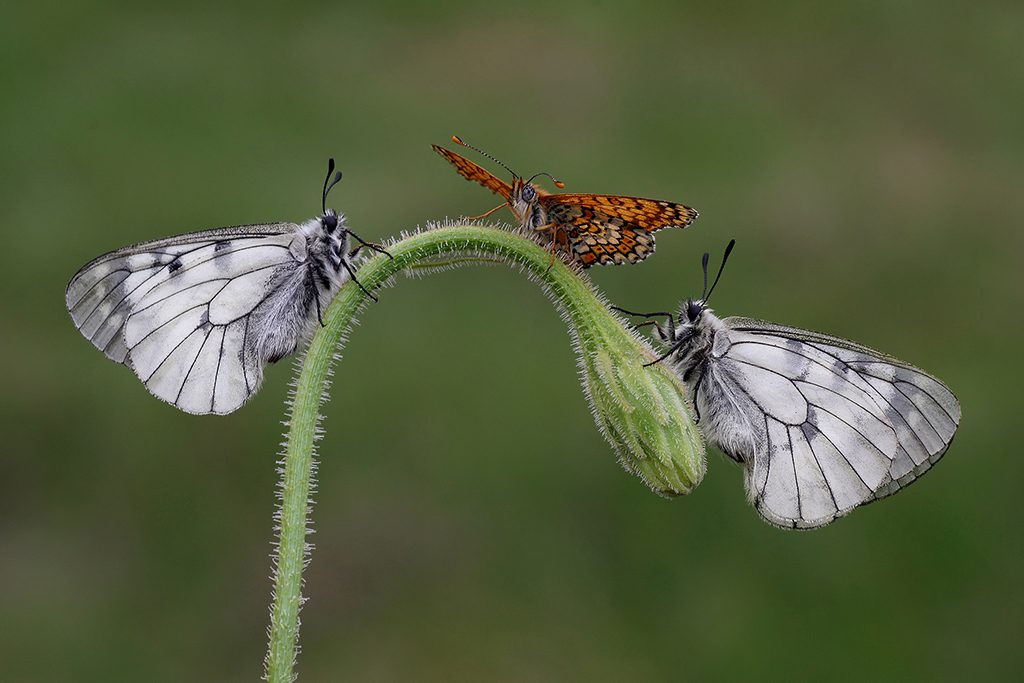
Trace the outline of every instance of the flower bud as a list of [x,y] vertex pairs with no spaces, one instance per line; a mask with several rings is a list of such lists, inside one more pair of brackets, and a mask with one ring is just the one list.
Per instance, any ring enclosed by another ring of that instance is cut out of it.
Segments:
[[649,345],[626,327],[595,297],[593,309],[588,316],[573,315],[583,386],[599,429],[615,449],[624,468],[639,477],[654,491],[665,496],[686,495],[701,482],[706,468],[705,447],[694,422],[691,409],[685,398],[686,390],[681,379],[666,362],[644,366],[657,358]]

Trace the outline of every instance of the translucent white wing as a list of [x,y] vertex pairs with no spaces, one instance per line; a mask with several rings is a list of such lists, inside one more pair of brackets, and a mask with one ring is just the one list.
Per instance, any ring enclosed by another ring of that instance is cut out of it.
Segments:
[[748,490],[758,511],[771,522],[780,526],[809,527],[823,525],[857,507],[897,491],[929,468],[946,451],[961,417],[958,401],[944,384],[917,368],[858,344],[830,336],[744,318],[726,318],[728,347],[717,351],[718,360],[761,411],[764,418],[764,443],[748,466]]
[[251,313],[299,265],[290,247],[295,236],[296,225],[283,223],[206,231],[135,245],[99,257],[81,269],[69,283],[65,300],[77,329],[111,359],[130,366],[154,395],[190,413],[229,413],[241,406],[261,383],[263,362],[253,344]]
[[890,495],[914,481],[944,455],[954,436],[961,417],[961,408],[955,396],[944,383],[922,370],[900,360],[851,341],[814,332],[743,318],[729,318],[728,323],[732,329],[777,336],[814,347],[859,375],[871,388],[873,397],[897,433],[899,445],[890,474],[892,482],[876,492],[876,499]]

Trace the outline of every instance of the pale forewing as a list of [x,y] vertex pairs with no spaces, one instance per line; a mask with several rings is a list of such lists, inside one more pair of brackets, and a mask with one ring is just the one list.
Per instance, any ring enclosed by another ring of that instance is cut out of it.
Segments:
[[154,395],[190,413],[228,413],[238,408],[258,387],[262,379],[262,362],[253,349],[248,330],[248,316],[268,296],[271,283],[282,280],[299,265],[289,248],[297,225],[282,223],[205,231],[127,247],[95,259],[76,274],[67,287],[66,303],[78,330],[111,359],[129,365]]

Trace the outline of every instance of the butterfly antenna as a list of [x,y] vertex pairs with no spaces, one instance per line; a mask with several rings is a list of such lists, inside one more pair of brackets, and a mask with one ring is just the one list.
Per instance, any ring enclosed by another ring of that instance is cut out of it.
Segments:
[[702,302],[707,297],[708,283],[708,273],[709,253],[705,251],[702,257],[703,287],[701,298]]
[[335,160],[329,157],[328,170],[325,178],[322,196],[322,210],[326,215],[326,198],[331,189],[342,179],[342,172],[340,171],[334,174],[333,181],[332,178],[332,173],[334,173],[335,167]]
[[535,178],[539,176],[543,176],[548,177],[557,188],[561,189],[565,189],[565,184],[553,177],[550,173],[544,172],[539,172],[534,174],[530,179],[526,181],[527,184],[531,183]]
[[455,135],[452,135],[452,139],[455,143],[473,150],[498,164],[510,173],[515,178],[520,178],[520,176],[499,160],[491,155],[476,147],[464,142],[461,138]]
[[[727,261],[735,245],[735,241],[733,238],[728,244],[724,252],[722,262],[720,268],[710,289],[703,298],[702,309],[706,308],[708,298],[710,297],[716,286],[721,276]],[[705,262],[705,275],[706,273],[706,259]]]

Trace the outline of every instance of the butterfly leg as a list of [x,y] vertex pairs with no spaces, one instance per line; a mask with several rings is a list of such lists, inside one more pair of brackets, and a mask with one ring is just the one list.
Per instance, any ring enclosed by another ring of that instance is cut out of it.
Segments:
[[550,256],[549,263],[545,271],[545,276],[550,271],[554,264],[555,260],[555,247],[553,242],[550,251]]
[[550,259],[549,264],[545,272],[546,275],[553,266],[555,261],[556,252],[560,245],[560,241],[564,243],[564,250],[569,257],[573,256],[568,236],[563,229],[553,223],[549,223],[534,229],[539,231],[542,230],[551,231]]
[[479,220],[487,217],[499,210],[503,207],[507,205],[507,203],[502,203],[481,215],[469,217],[463,217],[467,220]]
[[353,257],[364,247],[368,247],[377,252],[382,253],[393,259],[394,257],[385,249],[380,245],[363,240],[363,239],[350,230],[347,232],[361,244],[350,252],[349,256]]
[[317,317],[321,327],[325,327],[324,320],[323,322],[321,307],[319,299],[319,294],[317,291],[314,296],[315,303],[316,305]]
[[658,363],[659,363],[667,358],[673,353],[677,351],[682,345],[688,341],[686,338],[672,345],[665,353],[655,360],[651,362],[643,364],[643,367],[649,367]]
[[[572,246],[570,239],[569,234],[564,227],[556,228],[556,235],[560,236],[563,248],[568,260],[571,262],[581,263],[582,262],[578,253],[575,252]],[[585,263],[582,267],[586,267]]]
[[674,339],[676,324],[674,315],[670,312],[639,313],[616,306],[611,306],[612,309],[627,315],[646,318],[651,318],[665,316],[667,330],[662,328],[661,324],[655,321],[649,321],[633,326],[637,329],[652,324],[657,328],[659,334],[664,339]]
[[554,264],[556,245],[557,247],[558,227],[553,223],[547,223],[542,225],[533,227],[531,229],[537,232],[552,232],[552,240],[550,248],[550,257],[549,264],[545,271],[545,276],[550,270]]
[[663,312],[641,313],[632,311],[616,306],[611,306],[612,309],[627,315],[638,317],[649,318],[664,316],[667,318],[674,327],[675,323],[673,312]]
[[695,413],[695,424],[699,424],[701,419],[698,398],[699,400],[699,393],[704,376],[706,374],[706,370],[702,370],[697,379],[694,387],[693,396],[693,405]]
[[365,294],[374,301],[376,302],[379,300],[373,294],[362,285],[356,277],[351,267],[346,260],[342,260],[342,263],[348,272],[351,278],[364,293]]

